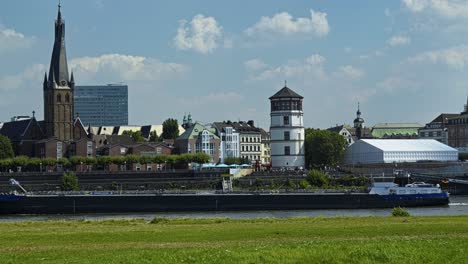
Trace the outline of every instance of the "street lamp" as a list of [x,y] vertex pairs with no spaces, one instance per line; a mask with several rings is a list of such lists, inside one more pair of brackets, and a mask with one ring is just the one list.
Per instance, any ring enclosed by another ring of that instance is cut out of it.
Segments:
[[40,162],[40,171],[42,174],[42,162]]
[[82,160],[81,162],[80,160],[80,171],[83,172],[83,165],[82,167],[83,163]]

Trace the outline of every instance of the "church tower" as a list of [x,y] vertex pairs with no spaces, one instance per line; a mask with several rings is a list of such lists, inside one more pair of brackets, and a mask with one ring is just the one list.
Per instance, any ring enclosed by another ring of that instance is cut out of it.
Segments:
[[362,137],[363,128],[364,120],[361,116],[360,105],[358,102],[358,109],[356,113],[356,117],[354,120],[354,127],[356,131],[356,137],[359,139],[363,138]]
[[74,102],[73,104],[74,80],[73,73],[69,77],[66,54],[65,41],[65,22],[62,18],[61,11],[61,6],[59,3],[57,19],[55,22],[55,38],[50,66],[48,78],[45,76],[43,85],[45,133],[48,138],[54,137],[60,140],[67,141],[73,140],[73,132]]

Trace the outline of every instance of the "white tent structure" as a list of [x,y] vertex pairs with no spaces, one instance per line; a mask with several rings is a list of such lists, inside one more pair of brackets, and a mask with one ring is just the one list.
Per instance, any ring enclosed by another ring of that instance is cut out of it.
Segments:
[[362,139],[349,146],[346,151],[344,161],[345,164],[368,164],[402,162],[435,161],[454,161],[458,160],[458,152],[457,150],[435,140],[419,139]]

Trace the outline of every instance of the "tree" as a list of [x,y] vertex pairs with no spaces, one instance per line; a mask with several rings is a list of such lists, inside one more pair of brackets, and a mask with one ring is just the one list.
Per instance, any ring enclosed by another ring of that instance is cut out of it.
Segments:
[[14,152],[11,143],[10,139],[8,137],[1,135],[0,136],[0,160],[3,159],[13,158],[14,156]]
[[208,163],[210,160],[210,156],[207,154],[203,152],[198,152],[200,153],[192,154],[193,156],[192,162],[198,163],[201,164]]
[[326,130],[312,129],[306,129],[305,146],[305,152],[306,166],[309,168],[320,168],[326,166],[336,165],[341,162],[344,155],[347,143],[343,136],[335,132],[330,131]]
[[13,166],[18,167],[24,167],[28,164],[29,158],[26,156],[18,156],[13,159]]
[[241,159],[242,158],[234,157],[228,157],[224,159],[224,163],[228,165],[234,165],[232,164],[240,165],[242,164]]
[[30,158],[27,162],[27,164],[26,165],[29,171],[39,171],[40,165],[41,167],[42,160],[38,158]]
[[143,142],[145,141],[142,135],[141,131],[134,131],[126,130],[122,132],[122,135],[126,135],[132,138],[134,142]]
[[70,165],[70,161],[66,158],[60,158],[59,160],[58,158],[57,164],[59,164],[63,166],[64,167],[68,167]]
[[74,156],[69,159],[69,160],[71,164],[71,165],[75,166],[79,165],[84,164],[86,159],[85,157],[78,156]]
[[110,156],[99,156],[101,157],[97,157],[97,163],[98,165],[103,167],[106,172],[108,170],[108,166],[112,163],[112,160]]
[[12,167],[13,161],[12,159],[1,159],[0,162],[0,166],[1,170],[6,172]]
[[149,141],[152,142],[158,142],[159,140],[159,136],[158,136],[156,131],[151,131],[150,134]]
[[132,154],[128,155],[125,156],[125,161],[128,166],[133,167],[133,164],[135,164],[139,162],[139,156]]
[[161,137],[164,139],[176,139],[179,135],[179,127],[178,122],[176,119],[168,118],[170,119],[166,119],[163,123],[163,131]]
[[61,190],[64,191],[74,191],[79,190],[78,179],[76,175],[72,172],[65,172],[61,178]]

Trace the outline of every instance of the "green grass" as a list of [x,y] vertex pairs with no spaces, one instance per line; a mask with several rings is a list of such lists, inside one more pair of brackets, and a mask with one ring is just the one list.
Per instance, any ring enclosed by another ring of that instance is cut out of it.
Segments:
[[183,219],[169,220],[159,218],[152,222],[141,220],[74,221],[0,223],[0,263],[176,263],[425,263],[468,263],[468,216],[452,217],[345,217],[327,218],[321,217],[285,219],[253,219],[245,220],[215,219]]

